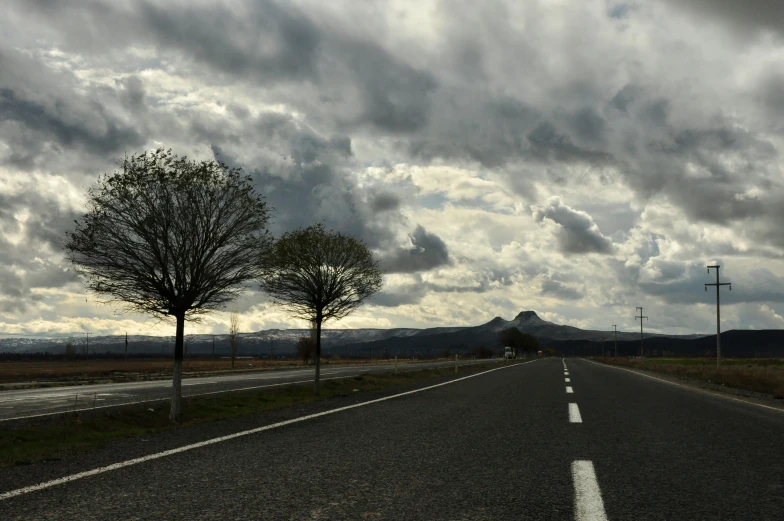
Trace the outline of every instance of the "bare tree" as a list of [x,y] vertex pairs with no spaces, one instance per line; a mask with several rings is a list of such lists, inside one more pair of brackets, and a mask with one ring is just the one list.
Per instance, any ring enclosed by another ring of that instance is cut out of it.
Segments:
[[76,358],[77,353],[77,349],[75,345],[70,341],[68,341],[65,347],[65,358],[68,359],[72,359]]
[[368,248],[361,240],[332,231],[325,230],[322,224],[286,233],[276,242],[271,255],[263,259],[263,275],[260,281],[261,289],[268,293],[279,303],[289,308],[296,317],[310,321],[316,328],[315,372],[314,389],[316,395],[319,391],[322,323],[326,320],[343,318],[352,312],[367,298],[381,288],[382,276],[378,263]]
[[217,160],[195,162],[159,148],[153,152],[123,158],[115,174],[102,176],[95,187],[88,190],[87,213],[68,234],[65,247],[68,257],[93,291],[111,301],[123,303],[130,310],[162,317],[174,317],[176,324],[172,397],[170,421],[179,421],[181,414],[181,385],[185,317],[196,320],[199,315],[221,307],[238,296],[247,282],[260,276],[259,259],[268,253],[271,242],[267,229],[269,210],[262,197],[254,190],[251,178]]
[[235,360],[239,345],[239,339],[238,335],[239,331],[239,315],[236,313],[230,313],[229,333],[228,338],[231,354],[231,367],[234,368],[235,366]]
[[297,356],[302,359],[304,364],[308,365],[310,359],[314,357],[315,353],[315,339],[311,337],[303,337],[298,340],[296,347]]

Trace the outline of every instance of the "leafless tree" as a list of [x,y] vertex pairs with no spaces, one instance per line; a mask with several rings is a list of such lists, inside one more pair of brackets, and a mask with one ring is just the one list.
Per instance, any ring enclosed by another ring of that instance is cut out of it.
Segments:
[[231,367],[235,368],[235,360],[239,345],[239,315],[236,313],[230,313],[229,333],[228,338],[231,354]]
[[68,234],[65,247],[68,257],[91,289],[109,301],[124,303],[127,309],[162,317],[174,317],[176,324],[172,397],[170,421],[179,421],[181,414],[181,387],[184,327],[186,318],[197,319],[199,315],[221,307],[238,296],[247,282],[260,277],[259,259],[267,255],[271,242],[267,229],[269,210],[262,197],[254,190],[251,178],[220,162],[211,160],[198,162],[174,155],[170,150],[159,149],[152,152],[126,157],[120,161],[118,171],[100,178],[96,186],[88,190],[87,213]]
[[271,254],[263,259],[263,275],[260,281],[261,289],[268,293],[279,303],[291,310],[294,316],[310,321],[316,328],[315,372],[314,389],[316,395],[319,391],[322,323],[326,320],[344,318],[360,305],[367,298],[382,287],[382,275],[378,264],[371,252],[361,240],[332,231],[325,230],[322,224],[286,233],[276,242]]
[[306,365],[309,363],[310,359],[314,357],[315,353],[315,339],[311,337],[303,337],[298,340],[296,346],[297,356],[302,359],[304,364]]
[[75,345],[70,341],[68,341],[65,347],[65,358],[68,359],[73,359],[76,357],[77,353],[77,349]]

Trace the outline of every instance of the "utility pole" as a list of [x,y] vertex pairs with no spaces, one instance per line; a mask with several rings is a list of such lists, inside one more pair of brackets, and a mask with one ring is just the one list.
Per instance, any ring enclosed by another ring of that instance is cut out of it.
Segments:
[[614,328],[614,340],[615,354],[615,358],[619,357],[618,356],[617,349],[617,326],[615,325],[611,326]]
[[731,292],[731,283],[721,283],[719,272],[720,265],[712,265],[706,267],[709,275],[712,268],[716,270],[716,283],[705,283],[705,292],[708,286],[716,286],[717,321],[717,368],[720,368],[721,362],[720,333],[720,286],[728,285]]
[[128,343],[128,336],[126,331],[125,338],[125,347],[124,360],[127,361]]
[[643,308],[641,307],[636,307],[636,309],[640,311],[640,315],[639,316],[635,316],[635,319],[640,319],[641,325],[641,340],[640,357],[644,356],[643,334],[643,317],[647,322],[648,318],[648,317],[642,315]]

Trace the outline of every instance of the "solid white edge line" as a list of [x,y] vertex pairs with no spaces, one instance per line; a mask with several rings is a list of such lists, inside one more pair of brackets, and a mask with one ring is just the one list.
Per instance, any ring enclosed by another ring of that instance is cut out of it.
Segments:
[[578,460],[572,462],[571,469],[575,494],[574,499],[575,521],[607,521],[607,518],[604,507],[600,489],[592,462],[588,460]]
[[528,364],[537,361],[533,360],[519,364],[506,365],[437,384],[389,396],[308,415],[272,424],[219,437],[161,452],[124,461],[37,484],[10,491],[0,494],[0,501],[23,495],[92,476],[157,459],[229,440],[254,434],[319,417],[325,416],[348,410],[373,404],[455,383],[496,371]]
[[566,386],[566,393],[571,394],[573,393],[573,388],[570,386]]
[[582,420],[578,405],[577,403],[569,403],[568,409],[569,415],[569,419],[570,423],[582,423]]
[[707,390],[701,388],[675,382],[649,375],[640,372],[625,368],[596,362],[586,359],[586,361],[605,367],[625,371],[640,376],[648,378],[664,383],[716,397],[763,408],[779,412],[780,413],[784,413],[784,409],[770,406],[736,398]]
[[[6,418],[0,418],[0,423],[9,421],[25,419],[68,414],[105,408],[120,407],[124,406],[165,401],[169,401],[171,397],[162,397],[145,400],[110,404],[100,406],[51,412]],[[312,377],[311,379],[262,385],[231,389],[183,395],[182,398],[186,398],[209,395],[243,391],[257,389],[287,385],[293,385],[313,382]],[[437,366],[431,366],[413,369],[409,366],[399,372],[414,372],[431,368],[437,368]],[[343,379],[352,378],[360,374],[353,374],[339,377],[321,378],[323,380]],[[486,362],[484,361],[467,361],[460,364],[462,366],[468,366]],[[81,393],[72,393],[64,396],[73,396]],[[85,392],[84,397],[94,393]],[[388,374],[392,371],[387,372],[381,372],[377,374]],[[2,399],[0,403],[5,403]]]

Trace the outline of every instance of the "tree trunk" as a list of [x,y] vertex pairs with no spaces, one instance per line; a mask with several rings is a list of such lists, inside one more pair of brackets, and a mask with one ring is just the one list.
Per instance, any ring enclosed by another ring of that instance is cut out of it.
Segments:
[[172,390],[172,394],[170,414],[170,422],[175,423],[179,422],[181,415],[181,388],[184,338],[184,313],[176,316],[176,330]]
[[315,370],[314,394],[319,396],[320,392],[319,386],[320,376],[320,368],[321,346],[321,325],[322,319],[319,313],[316,322],[316,335]]

